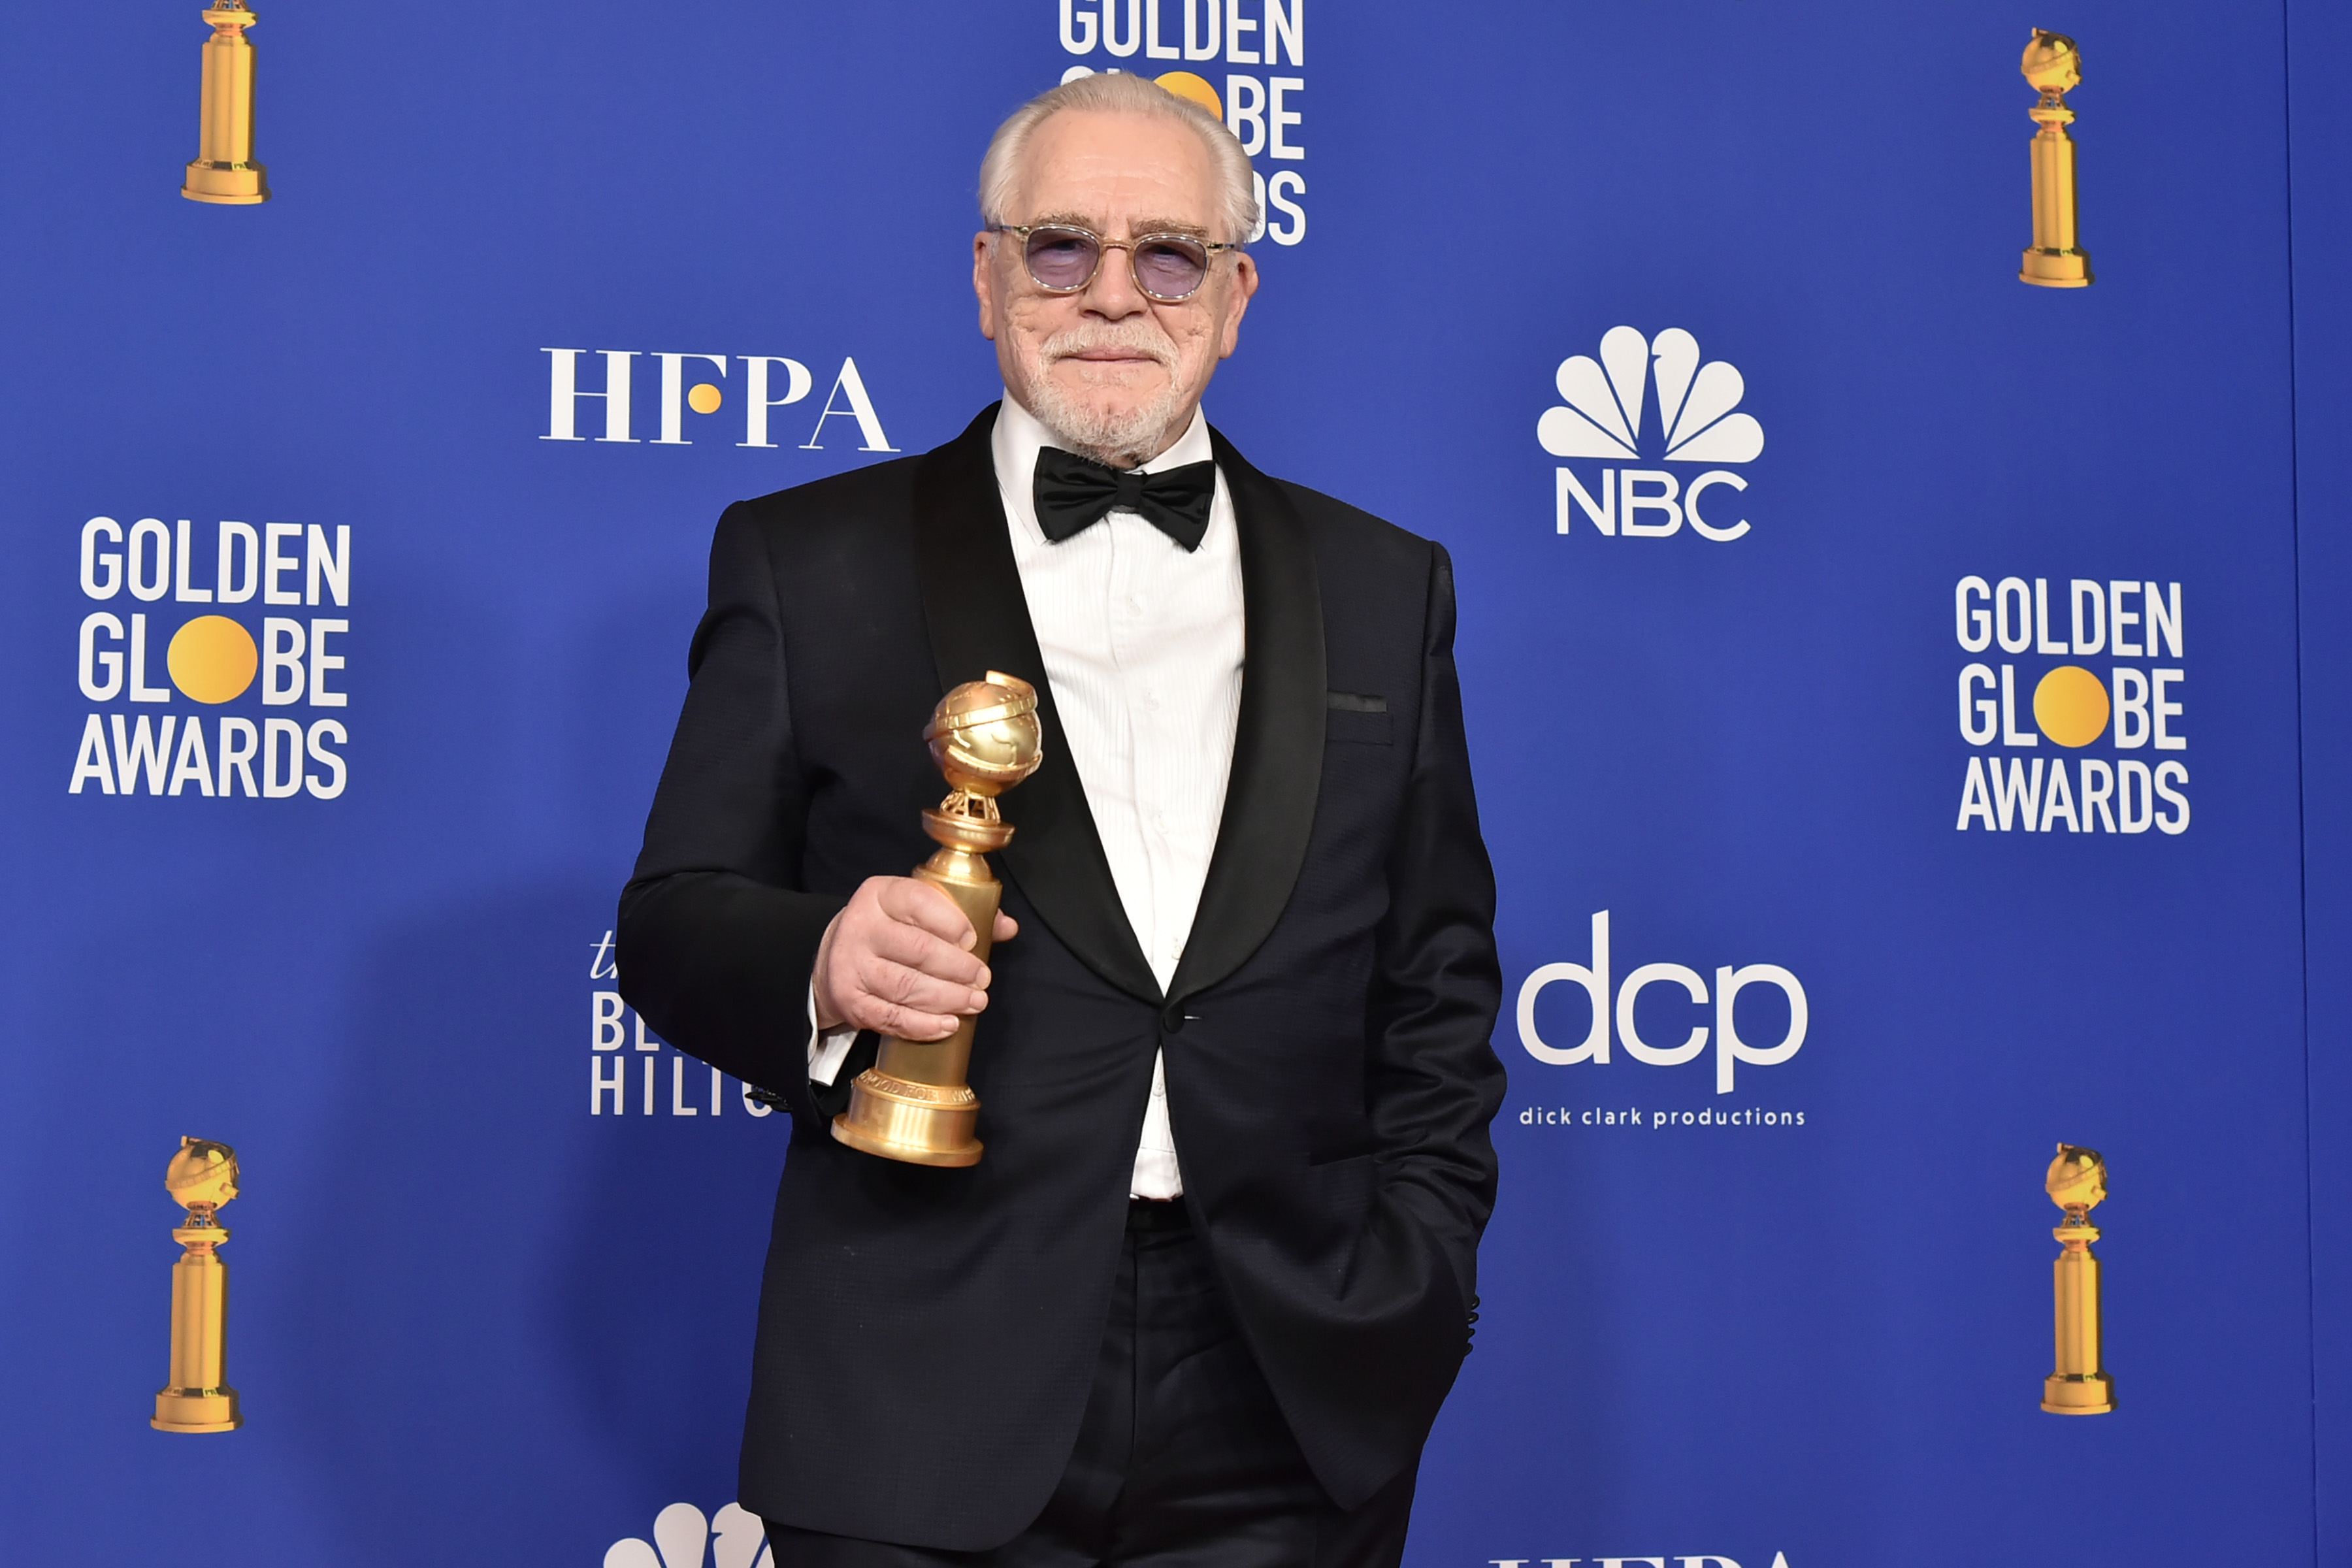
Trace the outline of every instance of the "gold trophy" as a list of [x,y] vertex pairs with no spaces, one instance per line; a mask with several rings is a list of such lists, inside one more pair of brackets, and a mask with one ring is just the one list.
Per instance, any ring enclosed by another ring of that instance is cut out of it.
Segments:
[[216,1250],[231,1235],[215,1218],[218,1207],[238,1195],[238,1166],[234,1149],[217,1142],[186,1137],[167,1169],[166,1191],[188,1211],[187,1223],[172,1233],[185,1250],[173,1269],[170,1384],[157,1394],[152,1426],[168,1432],[207,1433],[233,1431],[242,1425],[237,1392],[226,1384],[225,1348],[227,1271]]
[[258,19],[240,0],[217,0],[201,15],[215,32],[203,47],[199,157],[188,163],[182,195],[189,199],[222,205],[255,205],[269,199],[266,167],[254,160],[254,47],[243,32]]
[[2053,1232],[2063,1247],[2053,1266],[2056,1371],[2046,1379],[2042,1408],[2050,1413],[2077,1415],[2109,1413],[2115,1409],[2113,1383],[2102,1367],[2100,1264],[2089,1247],[2102,1234],[2088,1223],[2088,1213],[2106,1196],[2105,1162],[2095,1151],[2060,1143],[2044,1182],[2049,1196],[2063,1210],[2066,1222]]
[[2041,92],[2040,101],[2028,113],[2042,128],[2031,142],[2033,245],[2024,252],[2020,279],[2027,284],[2054,288],[2080,288],[2094,282],[2087,254],[2078,247],[2074,144],[2065,129],[2076,117],[2064,104],[2064,93],[2081,82],[2079,49],[2074,38],[2036,28],[2024,50],[2021,68],[2030,84]]
[[[960,684],[940,701],[923,732],[936,763],[953,789],[940,806],[922,812],[924,831],[941,847],[912,875],[946,893],[971,921],[975,957],[988,959],[1002,889],[983,856],[1008,844],[1015,829],[1002,822],[994,797],[1033,773],[1044,759],[1035,689],[1024,679],[991,670],[984,680]],[[983,1147],[974,1135],[979,1101],[966,1080],[976,1018],[965,1017],[952,1036],[934,1043],[884,1037],[875,1065],[854,1080],[848,1110],[834,1120],[834,1137],[854,1147],[892,1160],[939,1166],[970,1166],[980,1160]]]

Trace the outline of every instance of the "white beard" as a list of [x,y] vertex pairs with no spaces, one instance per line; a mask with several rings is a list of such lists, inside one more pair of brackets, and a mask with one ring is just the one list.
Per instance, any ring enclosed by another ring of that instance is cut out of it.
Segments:
[[[1030,376],[1030,412],[1066,447],[1115,467],[1129,467],[1150,459],[1171,443],[1171,429],[1187,398],[1175,374],[1177,356],[1172,343],[1158,330],[1102,324],[1070,328],[1042,343]],[[1157,395],[1122,414],[1109,414],[1066,390],[1046,374],[1057,360],[1103,346],[1131,349],[1148,355],[1168,373],[1167,383]]]

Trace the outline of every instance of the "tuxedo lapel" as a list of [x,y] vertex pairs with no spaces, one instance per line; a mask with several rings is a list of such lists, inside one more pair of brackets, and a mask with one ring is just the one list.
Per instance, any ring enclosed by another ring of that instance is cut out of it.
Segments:
[[915,532],[925,618],[942,693],[992,668],[1021,677],[1037,687],[1045,761],[1034,775],[999,799],[1003,817],[1018,830],[998,860],[1057,939],[1087,966],[1123,991],[1157,1005],[1161,994],[1124,910],[1059,721],[1009,538],[993,462],[992,437],[998,407],[991,405],[960,437],[922,458],[914,485]]
[[1245,609],[1244,682],[1228,786],[1216,844],[1186,947],[1170,988],[1178,1001],[1215,984],[1237,969],[1265,940],[1286,905],[1306,857],[1320,786],[1327,704],[1325,645],[1317,569],[1304,521],[1286,496],[1212,429],[1215,458],[1232,497],[1237,523]]

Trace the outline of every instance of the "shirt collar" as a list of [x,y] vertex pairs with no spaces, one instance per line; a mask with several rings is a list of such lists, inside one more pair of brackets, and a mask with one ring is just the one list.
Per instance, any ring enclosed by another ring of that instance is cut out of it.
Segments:
[[[1003,504],[1009,520],[1022,533],[1042,542],[1045,536],[1035,519],[1033,482],[1037,453],[1045,447],[1060,445],[1055,437],[1007,391],[992,434],[992,454]],[[1197,406],[1192,420],[1183,435],[1165,451],[1139,467],[1144,473],[1155,473],[1214,458],[1204,412]]]

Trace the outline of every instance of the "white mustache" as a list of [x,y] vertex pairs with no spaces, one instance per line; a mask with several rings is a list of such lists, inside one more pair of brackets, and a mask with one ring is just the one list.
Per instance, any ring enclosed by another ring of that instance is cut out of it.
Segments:
[[1042,357],[1050,362],[1104,349],[1116,349],[1142,354],[1166,369],[1173,369],[1176,355],[1171,342],[1157,328],[1095,323],[1071,327],[1048,338],[1041,348]]

